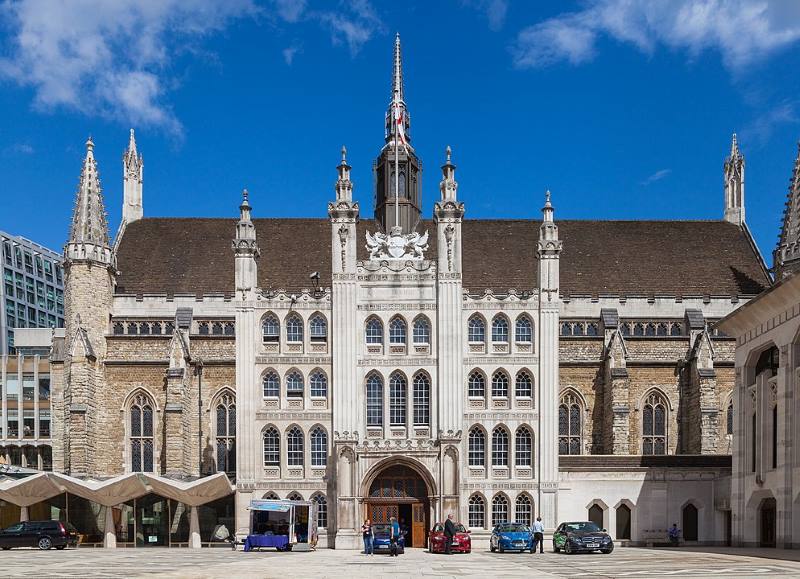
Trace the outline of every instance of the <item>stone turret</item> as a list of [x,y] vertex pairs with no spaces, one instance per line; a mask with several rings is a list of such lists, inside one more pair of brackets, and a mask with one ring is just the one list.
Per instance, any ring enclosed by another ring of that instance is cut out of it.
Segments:
[[128,224],[143,218],[143,156],[137,152],[134,130],[130,129],[129,145],[123,155],[123,197],[122,220]]
[[257,265],[257,259],[260,255],[260,250],[257,243],[255,227],[251,218],[251,207],[249,203],[249,193],[245,188],[240,209],[240,218],[236,227],[236,236],[232,243],[232,247],[235,255],[235,287],[237,295],[243,300],[250,299],[258,284]]
[[744,158],[739,149],[736,133],[734,133],[732,139],[730,155],[726,159],[724,165],[724,181],[725,201],[724,220],[740,226],[745,222],[745,208],[744,185],[745,162]]
[[784,211],[782,226],[777,247],[774,253],[774,266],[776,282],[800,270],[800,143],[798,143],[798,153],[795,161]]

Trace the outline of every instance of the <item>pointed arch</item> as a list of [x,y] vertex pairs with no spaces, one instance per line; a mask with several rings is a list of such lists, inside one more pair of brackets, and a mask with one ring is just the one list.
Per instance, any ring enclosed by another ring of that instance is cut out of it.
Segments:
[[280,398],[280,378],[277,372],[272,368],[268,368],[261,374],[262,386],[262,392],[263,398]]
[[235,392],[229,387],[224,387],[214,397],[211,405],[213,421],[212,431],[214,432],[215,440],[216,470],[231,475],[235,475],[236,469],[236,400]]
[[486,463],[486,442],[487,434],[484,428],[477,424],[470,428],[468,436],[468,462],[470,467],[484,467]]
[[384,341],[384,335],[383,324],[380,318],[376,315],[372,315],[365,321],[365,342],[369,345],[382,345]]
[[130,472],[156,472],[156,432],[155,405],[154,398],[143,388],[137,388],[127,400],[126,422],[127,432],[128,465]]
[[508,317],[502,313],[497,313],[492,321],[492,342],[503,343],[509,343],[509,327],[510,325]]
[[389,323],[389,343],[395,345],[406,345],[407,341],[407,323],[403,316],[397,314],[392,317]]
[[429,318],[423,314],[419,314],[414,320],[413,325],[413,343],[417,345],[430,345],[431,341],[431,324]]
[[263,455],[263,463],[265,467],[269,467],[280,466],[280,434],[277,428],[271,424],[267,424],[262,431]]
[[328,527],[328,507],[326,495],[322,492],[315,492],[310,498],[310,500],[316,503],[317,509],[316,508],[317,516],[317,527],[324,529]]
[[294,343],[303,341],[304,331],[304,323],[302,317],[297,313],[293,312],[286,316],[285,320],[286,336],[287,342],[292,342]]
[[468,375],[468,397],[475,397],[486,398],[486,375],[481,369],[476,368]]
[[492,527],[509,521],[509,498],[504,492],[497,492],[492,499]]
[[295,501],[304,501],[303,497],[301,493],[297,491],[293,491],[287,494],[286,500]]
[[304,466],[305,462],[304,450],[305,446],[304,441],[304,433],[301,427],[296,424],[292,424],[286,429],[287,461],[288,467],[300,467]]
[[394,370],[389,378],[389,410],[390,426],[406,426],[407,418],[407,395],[408,381],[406,376],[401,370]]
[[532,498],[528,493],[523,491],[516,497],[515,504],[515,521],[530,526],[533,521],[533,506],[534,502]]
[[476,492],[469,497],[468,504],[468,524],[471,529],[484,529],[486,526],[486,499],[480,492]]
[[328,437],[327,430],[321,424],[317,424],[312,427],[309,433],[311,453],[311,467],[326,467],[328,454]]
[[518,370],[515,380],[515,398],[529,398],[533,399],[534,385],[533,373],[526,368]]
[[302,398],[304,395],[304,380],[302,372],[296,368],[292,368],[287,371],[285,376],[286,390],[286,397],[298,397]]
[[309,318],[309,334],[311,342],[326,342],[328,335],[328,325],[326,316],[322,313],[316,310]]
[[532,467],[534,456],[534,435],[532,430],[528,425],[524,424],[518,427],[515,434],[515,465],[518,467]]
[[468,320],[468,341],[472,343],[486,343],[486,320],[480,313],[473,313]]
[[371,371],[367,376],[365,383],[366,395],[366,418],[368,427],[383,427],[383,401],[384,397],[383,390],[383,378],[377,371]]
[[509,467],[509,462],[510,434],[506,425],[500,424],[493,429],[492,434],[492,466],[501,467]]
[[316,368],[309,374],[309,393],[312,398],[327,398],[328,392],[328,380],[326,372],[320,368]]
[[643,400],[641,416],[642,450],[642,455],[664,455],[668,453],[669,407],[668,397],[658,388],[651,388]]
[[519,343],[529,343],[533,344],[534,340],[534,325],[531,317],[526,312],[518,316],[515,322],[515,341]]
[[503,369],[497,369],[492,376],[492,398],[509,398],[509,380],[508,373]]
[[264,343],[277,343],[280,338],[280,323],[278,317],[271,311],[269,311],[261,317],[262,341]]
[[582,454],[583,446],[583,429],[585,405],[585,399],[573,388],[569,387],[562,390],[558,408],[559,454],[564,455],[577,455]]
[[418,370],[413,378],[413,426],[428,426],[430,422],[431,386],[431,380],[429,374],[423,370]]

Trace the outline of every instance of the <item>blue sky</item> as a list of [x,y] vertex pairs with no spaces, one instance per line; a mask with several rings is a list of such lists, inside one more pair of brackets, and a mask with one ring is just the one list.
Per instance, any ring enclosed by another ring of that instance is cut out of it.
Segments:
[[399,31],[403,42],[406,98],[412,117],[412,140],[424,164],[423,197],[427,217],[437,196],[444,147],[451,144],[462,198],[470,218],[539,217],[545,188],[552,189],[557,219],[718,219],[723,211],[722,164],[736,130],[746,159],[747,220],[769,264],[800,135],[800,51],[800,4],[791,0],[718,0],[542,2],[491,0],[441,0],[436,2],[203,0],[144,0],[137,2],[23,0],[0,5],[0,169],[0,229],[27,236],[58,250],[64,244],[87,135],[93,135],[112,231],[119,222],[122,185],[121,156],[132,125],[145,158],[144,206],[146,216],[236,216],[242,187],[249,188],[255,216],[324,216],[333,192],[340,146],[346,144],[363,217],[372,216],[372,162],[383,142],[383,117],[389,97],[394,32]]

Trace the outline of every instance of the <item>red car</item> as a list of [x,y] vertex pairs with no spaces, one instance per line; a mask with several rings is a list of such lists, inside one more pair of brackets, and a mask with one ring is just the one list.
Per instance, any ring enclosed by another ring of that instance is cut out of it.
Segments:
[[[451,552],[458,553],[471,553],[471,538],[468,532],[462,524],[456,524],[456,534],[454,535],[451,547]],[[445,553],[445,544],[446,538],[444,532],[444,523],[436,523],[431,531],[429,535],[429,552],[434,553]]]

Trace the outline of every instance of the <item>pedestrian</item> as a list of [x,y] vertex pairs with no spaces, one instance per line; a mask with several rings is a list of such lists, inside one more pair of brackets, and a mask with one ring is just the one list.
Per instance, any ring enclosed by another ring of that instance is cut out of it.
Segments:
[[680,530],[675,522],[672,527],[669,531],[669,536],[670,542],[672,546],[679,546]]
[[532,528],[533,532],[533,545],[530,553],[535,553],[537,548],[538,543],[540,553],[543,553],[544,537],[544,527],[541,521],[541,516],[537,516]]
[[361,530],[363,539],[364,547],[364,551],[365,555],[374,555],[374,534],[371,523],[371,519],[366,519],[362,525]]
[[395,517],[390,517],[390,555],[395,557],[398,556],[398,542],[401,534],[400,529],[399,523]]
[[448,516],[444,526],[445,544],[445,554],[449,555],[452,554],[451,549],[453,538],[455,536],[456,530],[455,524],[453,522],[453,516],[451,512]]

